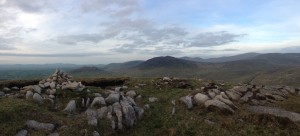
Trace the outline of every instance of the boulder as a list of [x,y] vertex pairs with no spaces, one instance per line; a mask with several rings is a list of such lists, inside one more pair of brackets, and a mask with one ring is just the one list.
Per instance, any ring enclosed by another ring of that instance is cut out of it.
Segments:
[[11,91],[11,89],[7,87],[4,87],[2,90],[6,92]]
[[47,89],[47,93],[50,95],[52,95],[56,94],[56,89]]
[[230,98],[223,92],[221,92],[220,95],[222,95],[223,98],[228,99]]
[[207,95],[201,93],[197,93],[193,98],[196,104],[199,105],[206,103],[204,102],[210,99]]
[[55,125],[50,123],[41,123],[34,120],[29,120],[26,122],[26,126],[29,128],[36,130],[42,130],[53,131],[55,127]]
[[190,96],[184,96],[186,97],[181,97],[180,100],[181,101],[186,104],[186,105],[188,109],[192,109],[193,108],[192,97]]
[[130,105],[135,106],[137,105],[134,100],[135,99],[130,98],[132,97],[127,96],[122,98],[130,104]]
[[106,105],[105,99],[102,97],[95,97],[91,104],[91,107],[93,107],[97,105],[98,105],[102,106],[100,105]]
[[25,96],[27,100],[28,99],[31,99],[33,96],[33,92],[31,91],[27,91]]
[[210,98],[214,98],[216,96],[216,92],[215,94],[211,89],[210,91],[209,89],[208,94],[210,97]]
[[40,87],[41,86],[36,85],[32,86],[32,87],[34,91],[35,92],[41,94],[41,92],[42,88]]
[[230,113],[230,114],[234,113],[234,110],[223,102],[222,102],[218,100],[209,100],[205,102],[205,107],[210,110],[213,110],[218,109],[222,111],[224,113]]
[[126,92],[126,95],[132,98],[133,98],[137,95],[135,91],[131,90],[131,91]]
[[248,91],[248,87],[246,86],[234,86],[232,89],[243,94],[247,92]]
[[116,102],[119,102],[120,98],[120,94],[118,93],[110,93],[112,94],[108,94],[110,95],[106,98],[105,99],[106,102],[112,104]]
[[27,130],[21,130],[14,136],[27,136],[28,132]]
[[149,102],[153,103],[154,102],[158,102],[158,98],[154,97],[149,97]]
[[43,103],[43,98],[40,94],[36,93],[34,93],[33,98],[33,100],[39,103]]
[[291,121],[296,122],[300,122],[300,114],[298,113],[288,111],[284,109],[272,107],[260,106],[249,106],[247,109],[252,112],[262,114],[269,114],[274,116],[283,117],[289,118]]
[[75,100],[73,100],[69,101],[69,102],[63,111],[66,112],[71,113],[75,112],[76,108],[76,104]]

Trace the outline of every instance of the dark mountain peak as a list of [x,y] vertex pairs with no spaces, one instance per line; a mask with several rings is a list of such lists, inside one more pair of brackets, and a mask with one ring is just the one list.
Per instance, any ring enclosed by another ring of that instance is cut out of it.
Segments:
[[138,65],[137,68],[143,69],[156,68],[196,68],[198,63],[190,61],[177,58],[170,56],[162,56],[160,57],[156,57],[148,60]]

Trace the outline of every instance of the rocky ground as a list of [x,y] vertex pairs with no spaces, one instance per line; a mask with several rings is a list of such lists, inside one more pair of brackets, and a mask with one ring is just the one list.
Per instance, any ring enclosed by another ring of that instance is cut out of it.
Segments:
[[96,81],[90,82],[85,82],[75,81],[72,76],[60,70],[57,70],[46,79],[36,82],[31,82],[12,85],[11,83],[0,91],[0,135],[11,135],[24,136],[29,135],[33,136],[38,135],[64,136],[75,135],[90,135],[94,136],[103,135],[216,135],[300,135],[300,105],[300,91],[298,87],[285,86],[243,85],[245,84],[233,85],[224,83],[194,79],[182,79],[165,77],[161,78],[130,78],[123,81],[116,81],[112,84],[106,82],[102,84]]

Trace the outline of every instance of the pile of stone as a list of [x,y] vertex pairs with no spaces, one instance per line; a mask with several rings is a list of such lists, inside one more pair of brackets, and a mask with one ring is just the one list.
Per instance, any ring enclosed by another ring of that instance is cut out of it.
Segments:
[[[42,103],[44,99],[48,99],[48,100],[52,101],[55,99],[57,90],[59,89],[62,90],[81,91],[83,91],[86,87],[79,82],[73,80],[71,76],[61,70],[56,69],[56,71],[46,79],[40,81],[38,85],[32,85],[26,86],[20,89],[20,93],[23,94],[25,94],[26,99],[32,99],[40,103]],[[45,94],[41,94],[44,93],[45,91]]]
[[[138,119],[141,119],[144,113],[144,109],[140,107],[136,104],[135,99],[138,95],[135,91],[124,91],[124,89],[120,89],[118,86],[114,91],[110,90],[111,91],[107,91],[107,93],[102,95],[98,93],[96,93],[91,103],[90,102],[91,98],[84,99],[82,98],[81,102],[81,106],[83,107],[87,107],[87,110],[85,112],[87,118],[88,124],[93,126],[97,126],[98,122],[99,121],[106,117],[110,121],[110,125],[112,129],[116,129],[117,128],[121,130],[125,127],[129,128],[136,124]],[[63,111],[70,113],[70,114],[75,112],[76,110],[76,104],[75,100],[71,100]]]
[[234,113],[238,108],[235,103],[245,104],[258,105],[264,105],[269,103],[273,103],[277,101],[282,101],[287,99],[289,94],[296,95],[300,95],[300,90],[292,87],[286,86],[265,86],[247,85],[235,86],[232,88],[227,90],[223,90],[222,88],[215,84],[209,84],[201,89],[201,92],[193,94],[180,98],[180,102],[181,101],[187,105],[188,109],[191,109],[197,105],[204,105],[206,109],[213,110],[219,110],[225,113]]

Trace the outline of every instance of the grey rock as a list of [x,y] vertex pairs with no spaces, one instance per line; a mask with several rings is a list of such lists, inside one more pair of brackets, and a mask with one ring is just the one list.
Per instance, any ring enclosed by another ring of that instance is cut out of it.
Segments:
[[234,86],[232,89],[243,94],[244,92],[245,94],[248,90],[248,87],[246,86]]
[[71,113],[75,112],[76,108],[76,104],[75,100],[71,100],[71,102],[70,100],[66,107],[63,111],[66,112]]
[[216,108],[219,109],[225,113],[234,113],[234,110],[223,102],[222,102],[218,100],[209,100],[205,102],[205,107],[208,109],[212,109]]
[[125,100],[133,106],[136,106],[137,105],[134,100],[135,99],[130,98],[132,97],[127,96],[122,98],[124,98],[124,100]]
[[103,105],[106,105],[105,99],[102,97],[95,97],[91,105],[91,107],[95,107],[97,105],[101,105],[99,106]]
[[232,108],[237,109],[237,105],[236,107],[233,102],[228,99],[223,98],[222,95],[217,95],[214,99],[218,100],[226,104]]
[[249,106],[247,109],[252,112],[256,113],[265,114],[269,114],[280,117],[284,117],[288,118],[292,121],[295,122],[300,122],[300,114],[294,112],[288,111],[284,109],[272,107],[260,106]]
[[100,136],[100,134],[96,131],[94,131],[93,134],[93,136]]
[[126,95],[132,98],[133,98],[137,95],[135,91],[131,90],[131,91],[126,92]]
[[273,96],[275,100],[280,101],[287,100],[283,97],[278,95],[271,95]]
[[149,97],[149,102],[153,103],[154,102],[158,102],[158,98],[154,97]]
[[193,98],[196,104],[199,105],[206,103],[204,102],[210,99],[207,95],[201,93],[197,93]]
[[180,98],[180,101],[186,104],[186,105],[188,109],[192,109],[193,108],[192,97],[190,96],[187,96]]
[[216,96],[216,92],[215,94],[211,89],[210,91],[209,89],[208,94],[210,97],[210,98],[214,98]]
[[122,120],[122,108],[119,102],[117,102],[112,105],[114,113],[116,114],[118,122],[118,129],[121,129],[119,130],[123,129]]
[[48,123],[41,123],[34,120],[29,120],[26,122],[26,126],[33,129],[38,130],[45,130],[50,131],[54,130],[55,126],[54,124]]
[[27,130],[21,130],[14,136],[27,136],[28,132]]
[[88,122],[88,125],[95,126],[97,126],[97,121],[98,123],[97,118],[97,111],[93,109],[88,108],[86,111],[87,118]]
[[122,100],[120,103],[121,104],[124,117],[125,121],[125,125],[128,127],[132,127],[133,126],[135,121],[137,120],[136,117],[134,108],[127,102]]
[[99,93],[94,93],[94,96],[97,97],[101,97],[103,96]]
[[113,93],[109,94],[109,95],[105,100],[106,102],[112,104],[116,102],[119,102],[120,98],[120,94],[118,93]]
[[246,93],[240,100],[244,102],[248,102],[251,97],[253,97],[253,92],[250,92],[250,91]]
[[121,87],[116,87],[115,90],[115,92],[119,92],[123,90],[123,88]]
[[221,92],[220,95],[222,95],[223,98],[228,99],[230,98],[223,92]]
[[[33,98],[34,101],[40,103],[40,104],[43,103],[43,97],[39,94],[38,93],[34,93]],[[29,92],[28,90],[27,92]]]
[[204,122],[209,125],[212,126],[214,126],[216,123],[210,120],[206,119],[205,118]]
[[137,115],[138,120],[139,119],[143,119],[142,118],[144,114],[144,109],[140,107],[136,106],[134,106],[134,109]]
[[33,88],[33,90],[37,93],[41,94],[41,90],[42,90],[40,86],[36,85],[35,85],[31,87]]
[[54,99],[55,99],[55,96],[53,95],[49,95],[49,98]]
[[19,90],[19,87],[15,86],[10,89],[14,90]]
[[142,107],[144,107],[144,109],[150,109],[150,105],[148,104],[146,104]]
[[47,89],[47,93],[50,95],[52,95],[56,94],[56,89]]
[[233,90],[228,90],[227,92],[226,90],[226,95],[231,99],[235,101],[240,99],[241,96],[238,94],[232,91]]
[[12,89],[7,88],[9,87],[5,87],[1,90],[6,91],[10,91]]
[[105,107],[101,107],[100,109],[97,109],[97,116],[100,120],[101,119],[107,114],[108,109],[105,105]]

